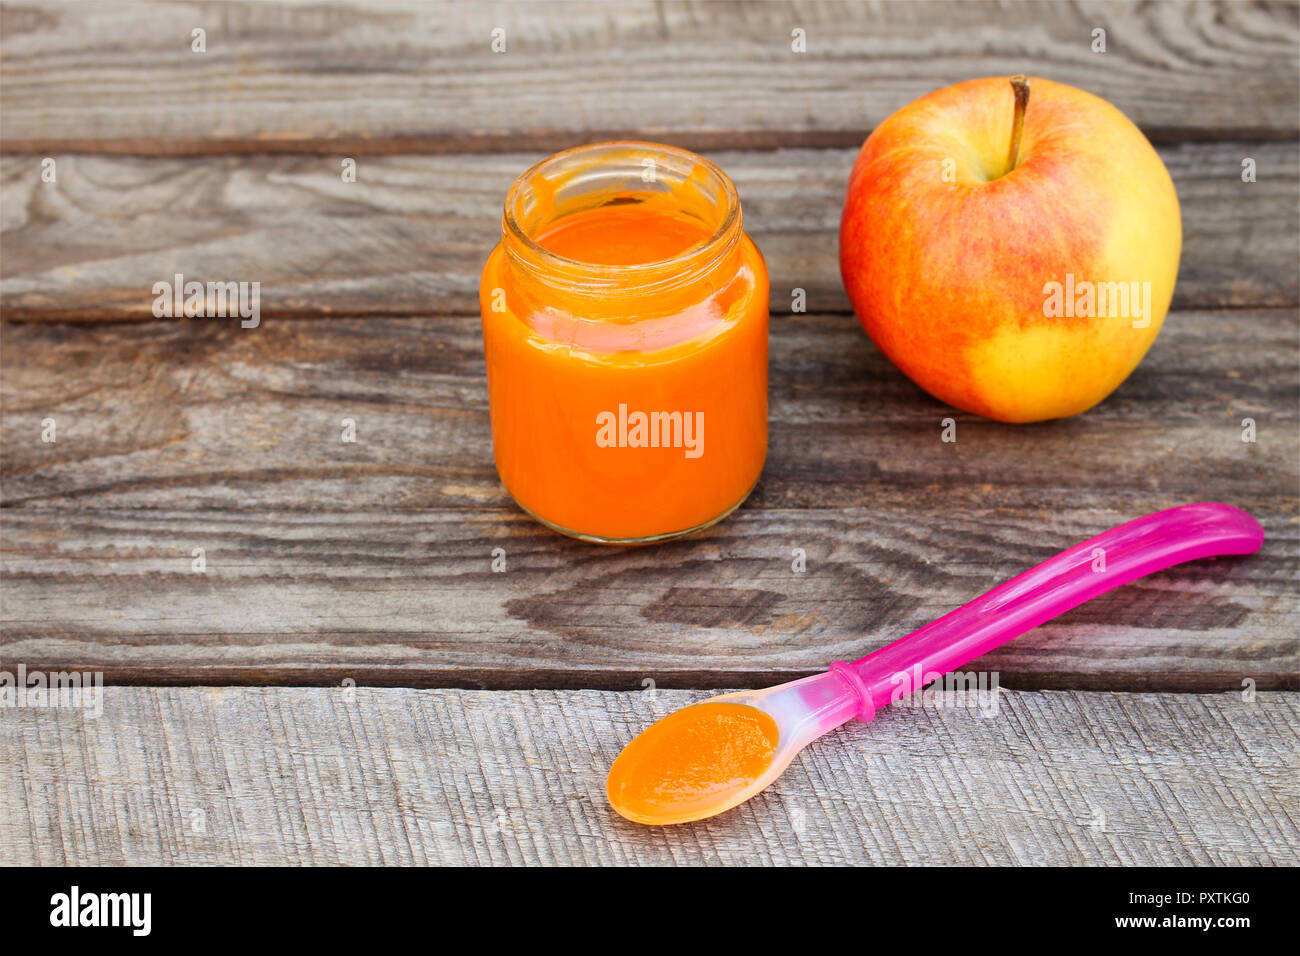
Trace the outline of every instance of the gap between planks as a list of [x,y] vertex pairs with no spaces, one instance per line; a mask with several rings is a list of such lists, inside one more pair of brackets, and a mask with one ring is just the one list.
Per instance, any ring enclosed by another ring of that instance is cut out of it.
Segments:
[[[672,144],[695,152],[736,151],[763,153],[790,150],[858,150],[874,130],[873,126],[850,130],[748,130],[670,134],[663,130],[633,127],[549,132],[525,131],[502,134],[408,135],[385,137],[345,136],[331,138],[225,139],[139,140],[89,139],[11,140],[0,143],[0,156],[71,154],[110,156],[139,159],[299,156],[331,159],[342,154],[359,160],[373,157],[484,155],[562,151],[578,144],[622,140],[655,141],[672,140]],[[1192,146],[1244,142],[1266,145],[1295,143],[1300,129],[1245,125],[1213,128],[1144,127],[1141,132],[1154,146]]]

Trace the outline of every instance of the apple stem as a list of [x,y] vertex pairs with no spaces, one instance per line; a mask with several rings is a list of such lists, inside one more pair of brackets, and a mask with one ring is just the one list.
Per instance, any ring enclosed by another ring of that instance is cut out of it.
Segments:
[[1026,110],[1029,98],[1030,89],[1027,77],[1023,75],[1017,75],[1010,78],[1010,82],[1014,92],[1015,104],[1007,170],[1009,172],[1017,166]]

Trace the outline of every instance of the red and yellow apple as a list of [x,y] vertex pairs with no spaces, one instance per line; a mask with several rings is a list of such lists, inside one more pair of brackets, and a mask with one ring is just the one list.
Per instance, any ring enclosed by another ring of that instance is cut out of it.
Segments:
[[971,80],[926,95],[890,116],[867,139],[852,170],[840,231],[840,267],[854,310],[873,341],[907,376],[933,396],[961,409],[1006,422],[1029,422],[1078,414],[1107,397],[1136,367],[1157,335],[1172,297],[1181,249],[1180,209],[1171,177],[1147,139],[1117,108],[1087,92],[1048,80],[1001,77]]

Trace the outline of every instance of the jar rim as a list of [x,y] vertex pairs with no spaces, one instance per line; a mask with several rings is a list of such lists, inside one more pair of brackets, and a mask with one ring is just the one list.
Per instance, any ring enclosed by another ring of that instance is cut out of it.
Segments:
[[[580,273],[592,278],[607,277],[635,281],[638,276],[651,276],[675,265],[688,262],[725,241],[733,232],[738,236],[741,211],[738,193],[732,180],[716,163],[692,151],[661,143],[632,140],[614,140],[579,145],[548,156],[535,163],[517,177],[506,194],[503,212],[503,231],[507,238],[523,247],[531,258],[544,267],[574,274]],[[570,258],[551,251],[536,241],[519,221],[516,212],[523,192],[547,167],[560,165],[577,157],[601,151],[623,150],[670,157],[703,169],[718,185],[721,197],[726,202],[726,210],[719,225],[708,237],[665,259],[629,264],[605,264]]]

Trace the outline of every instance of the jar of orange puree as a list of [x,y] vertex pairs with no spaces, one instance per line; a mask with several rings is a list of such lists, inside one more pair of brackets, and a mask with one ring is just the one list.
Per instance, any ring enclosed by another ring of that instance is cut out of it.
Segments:
[[501,479],[518,504],[542,523],[567,535],[603,543],[647,543],[682,536],[717,522],[742,503],[759,477],[766,456],[768,276],[761,254],[743,231],[737,190],[722,170],[704,158],[680,149],[652,143],[616,142],[579,147],[548,158],[522,174],[505,197],[502,242],[492,251],[481,276],[480,293],[495,462]]

